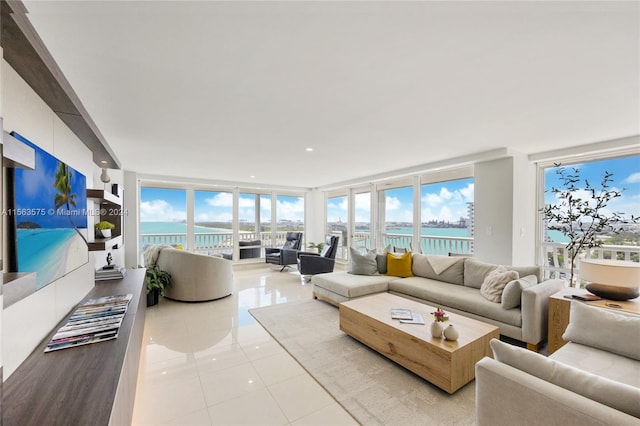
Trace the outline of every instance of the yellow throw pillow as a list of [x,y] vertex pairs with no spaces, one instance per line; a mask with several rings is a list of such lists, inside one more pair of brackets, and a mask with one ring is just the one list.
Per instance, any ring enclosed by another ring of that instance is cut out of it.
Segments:
[[182,244],[177,244],[173,246],[175,248],[179,250],[183,250],[183,248]]
[[402,277],[412,277],[412,253],[410,252],[401,254],[393,253],[387,253],[387,271],[386,275]]

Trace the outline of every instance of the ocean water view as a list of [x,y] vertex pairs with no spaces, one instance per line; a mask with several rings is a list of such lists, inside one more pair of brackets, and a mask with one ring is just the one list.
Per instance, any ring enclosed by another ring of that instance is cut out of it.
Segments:
[[[186,234],[187,230],[187,224],[183,222],[157,221],[140,221],[140,235],[159,234]],[[471,237],[467,228],[449,228],[421,227],[421,235],[441,237]],[[195,225],[194,232],[198,234],[227,233],[231,233],[230,229],[211,228]],[[559,231],[549,230],[548,235],[552,242],[567,242],[570,240]],[[413,231],[413,227],[398,227],[396,228],[390,228],[386,231],[389,234],[412,235]],[[355,232],[369,232],[369,229],[360,229]]]

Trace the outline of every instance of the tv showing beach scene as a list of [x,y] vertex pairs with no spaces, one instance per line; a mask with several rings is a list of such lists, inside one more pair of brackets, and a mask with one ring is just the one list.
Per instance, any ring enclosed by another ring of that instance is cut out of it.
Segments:
[[13,272],[35,272],[38,290],[88,262],[87,227],[87,211],[86,180],[85,176],[15,132],[11,135],[35,150],[35,170],[21,169],[11,169],[13,184],[9,191],[12,196],[7,213],[12,219],[14,234],[10,263]]

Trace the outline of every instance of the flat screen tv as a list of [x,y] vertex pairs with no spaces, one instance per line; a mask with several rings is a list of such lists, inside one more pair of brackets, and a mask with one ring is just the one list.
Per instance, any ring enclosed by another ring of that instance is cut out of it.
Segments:
[[9,271],[14,272],[35,272],[38,290],[88,262],[87,227],[87,211],[86,180],[85,176],[31,142],[16,132],[10,134],[35,150],[35,170],[15,168],[7,169],[7,213],[9,221],[8,231],[10,244],[9,251]]

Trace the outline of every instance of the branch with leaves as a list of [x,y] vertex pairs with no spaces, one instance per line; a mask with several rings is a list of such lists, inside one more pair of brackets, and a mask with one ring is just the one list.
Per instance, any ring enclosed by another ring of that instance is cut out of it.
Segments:
[[604,233],[616,235],[625,230],[622,225],[632,222],[637,223],[639,218],[631,215],[631,219],[625,219],[624,213],[618,212],[607,213],[606,208],[611,201],[622,196],[622,190],[612,189],[613,174],[605,171],[599,187],[594,187],[585,179],[583,188],[579,187],[582,180],[580,176],[580,169],[575,167],[567,168],[555,163],[555,172],[562,185],[561,189],[553,187],[550,191],[558,198],[558,203],[545,205],[542,211],[547,228],[551,230],[558,230],[570,239],[566,247],[569,254],[570,274],[570,283],[573,283],[575,262],[579,254],[585,250],[601,246],[602,242],[598,237]]

